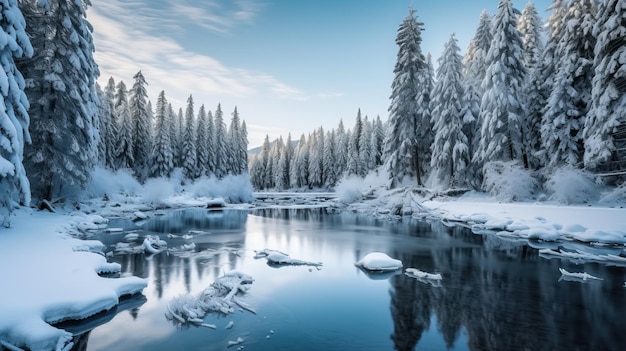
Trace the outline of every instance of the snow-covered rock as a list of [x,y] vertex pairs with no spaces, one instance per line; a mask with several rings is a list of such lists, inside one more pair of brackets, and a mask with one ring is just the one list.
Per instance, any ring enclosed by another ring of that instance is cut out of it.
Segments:
[[133,212],[134,219],[133,220],[137,221],[144,220],[148,218],[148,215],[144,212],[140,211],[137,211]]
[[368,254],[359,261],[355,263],[356,266],[369,271],[379,271],[381,272],[394,271],[402,268],[402,262],[399,260],[391,258],[387,254],[379,252],[373,252]]

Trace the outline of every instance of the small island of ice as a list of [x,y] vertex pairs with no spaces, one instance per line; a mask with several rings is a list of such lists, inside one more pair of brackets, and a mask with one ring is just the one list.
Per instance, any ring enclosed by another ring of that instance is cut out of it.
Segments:
[[387,254],[379,252],[372,252],[364,257],[359,261],[355,263],[356,266],[369,271],[376,272],[385,272],[394,271],[402,268],[402,262],[399,260],[391,258]]

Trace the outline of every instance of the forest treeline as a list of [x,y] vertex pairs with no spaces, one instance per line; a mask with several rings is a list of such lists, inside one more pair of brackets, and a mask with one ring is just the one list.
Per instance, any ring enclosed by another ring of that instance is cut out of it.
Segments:
[[[483,182],[486,174],[501,173],[504,168],[512,169],[513,173],[528,172],[541,181],[559,169],[567,168],[602,173],[606,182],[622,183],[626,165],[626,4],[617,0],[554,0],[550,7],[550,16],[544,24],[533,3],[529,2],[522,11],[514,9],[510,0],[501,0],[495,17],[483,12],[474,36],[463,58],[453,33],[445,45],[435,73],[430,56],[421,52],[423,28],[412,8],[398,29],[396,41],[398,48],[388,120],[385,124],[383,142],[372,149],[369,143],[358,143],[357,140],[381,140],[378,127],[364,128],[358,112],[356,127],[345,132],[342,125],[325,133],[321,129],[302,136],[295,149],[279,140],[272,148],[266,141],[259,155],[251,160],[251,178],[255,188],[331,187],[344,175],[363,175],[364,171],[384,164],[393,187],[414,178],[419,186],[489,188]],[[375,162],[370,162],[372,150],[376,153]]]

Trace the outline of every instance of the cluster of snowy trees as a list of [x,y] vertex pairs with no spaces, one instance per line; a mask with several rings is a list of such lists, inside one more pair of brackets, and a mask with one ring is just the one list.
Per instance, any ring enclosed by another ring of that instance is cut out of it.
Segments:
[[191,95],[184,114],[181,109],[176,115],[161,91],[154,114],[147,96],[146,82],[140,71],[134,78],[135,82],[129,91],[122,81],[117,84],[111,79],[103,91],[95,83],[100,71],[93,57],[92,27],[86,19],[86,10],[91,4],[89,0],[0,0],[0,222],[9,227],[11,212],[21,205],[29,205],[32,198],[50,200],[62,199],[86,186],[95,167],[101,165],[111,169],[130,168],[140,178],[169,176],[175,167],[180,167],[188,179],[206,176],[222,177],[228,174],[241,174],[247,171],[247,135],[245,122],[241,122],[237,110],[233,112],[230,127],[225,126],[220,105],[213,113],[201,107],[196,116]]
[[501,0],[496,14],[492,19],[485,11],[463,61],[454,34],[446,44],[435,77],[428,58],[423,55],[420,48],[422,28],[412,9],[399,28],[396,41],[399,48],[391,99],[389,126],[385,147],[392,182],[398,184],[406,177],[416,177],[420,186],[428,178],[444,186],[479,186],[485,167],[494,162],[512,162],[528,169],[551,172],[560,167],[584,168],[591,171],[615,169],[621,163],[617,142],[626,122],[626,74],[624,57],[626,53],[626,3],[615,0],[555,0],[550,8],[551,14],[547,22],[547,41],[544,46],[544,25],[530,1],[521,13],[513,8],[510,0]]
[[99,137],[97,145],[97,159],[100,166],[113,170],[124,168],[132,169],[138,179],[143,182],[149,177],[169,177],[176,168],[181,168],[185,177],[190,180],[205,176],[213,176],[221,178],[229,174],[238,175],[247,172],[247,130],[245,121],[241,121],[236,107],[229,126],[225,123],[221,105],[218,105],[214,112],[205,109],[204,104],[195,112],[193,96],[189,96],[185,111],[180,107],[177,113],[167,100],[164,91],[159,93],[154,112],[146,92],[146,81],[140,70],[134,77],[133,86],[128,90],[124,82],[116,83],[111,77],[103,90],[97,83],[96,88],[100,103],[99,108]]
[[290,134],[284,143],[282,136],[271,145],[267,135],[258,154],[250,159],[250,175],[253,186],[258,189],[269,189],[312,188],[332,187],[345,175],[353,175],[364,176],[370,171],[382,165],[383,161],[384,125],[379,117],[370,121],[366,115],[363,119],[360,109],[357,114],[355,125],[352,129],[346,130],[341,120],[337,128],[325,132],[322,126],[307,136],[303,134],[297,143],[292,143]]

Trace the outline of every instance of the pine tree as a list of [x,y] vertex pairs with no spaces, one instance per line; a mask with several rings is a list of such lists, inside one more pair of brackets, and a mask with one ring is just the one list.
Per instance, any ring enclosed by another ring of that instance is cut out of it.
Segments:
[[[239,144],[238,142],[239,150],[239,155],[238,160],[239,164],[239,168],[242,175],[248,171],[248,139],[247,126],[245,122],[246,121],[242,121],[239,133]],[[287,145],[291,148],[290,144]]]
[[290,173],[293,156],[293,151],[291,139],[291,134],[289,134],[287,138],[286,144],[284,146],[283,151],[280,156],[279,164],[276,179],[276,184],[277,188],[282,189],[288,189],[291,187],[290,178]]
[[103,113],[100,118],[106,121],[108,120],[108,128],[100,131],[100,136],[105,144],[104,165],[110,169],[114,170],[117,168],[116,157],[117,141],[119,132],[119,127],[116,115],[115,106],[115,98],[116,86],[113,77],[110,77],[104,92],[104,99],[101,99],[100,104],[103,109]]
[[28,206],[30,202],[30,185],[23,165],[24,143],[30,143],[28,110],[29,106],[28,100],[24,92],[25,85],[24,76],[17,70],[14,59],[33,56],[33,50],[25,29],[25,22],[16,0],[0,0],[0,8],[2,15],[0,19],[1,34],[3,39],[0,43],[0,74],[3,78],[0,85],[0,215],[3,226],[9,227],[11,213],[21,203]]
[[227,140],[227,135],[225,123],[223,121],[223,113],[221,109],[221,104],[218,104],[217,108],[215,112],[214,121],[215,134],[214,135],[215,157],[215,174],[218,178],[222,178],[228,174],[228,163]]
[[409,14],[400,25],[397,33],[396,42],[399,47],[392,86],[391,104],[389,110],[390,134],[385,147],[385,152],[389,157],[389,169],[392,185],[396,185],[406,176],[416,176],[418,185],[422,185],[422,177],[425,165],[420,162],[425,154],[429,152],[430,145],[425,145],[430,140],[420,140],[418,136],[423,134],[425,129],[429,129],[430,121],[425,119],[428,115],[423,109],[423,104],[419,103],[423,100],[424,86],[428,83],[427,74],[428,68],[420,48],[422,24],[416,21],[414,9],[410,9]]
[[230,155],[229,160],[229,167],[232,174],[237,175],[245,173],[245,168],[241,160],[245,158],[247,154],[247,143],[243,146],[243,140],[241,137],[241,127],[239,114],[235,106],[232,116],[228,134],[230,143],[229,152]]
[[364,177],[368,172],[374,168],[373,154],[372,147],[372,128],[371,124],[366,116],[363,121],[363,125],[361,134],[359,140],[359,149],[358,156],[359,154],[360,172],[360,176]]
[[340,120],[337,128],[336,135],[336,163],[335,172],[339,178],[345,173],[347,172],[347,168],[349,149],[349,140],[345,130],[343,120]]
[[167,101],[165,97],[165,92],[161,91],[157,99],[155,133],[153,147],[151,154],[150,171],[151,176],[156,177],[169,177],[174,166],[173,161],[171,137],[171,117]]
[[385,137],[384,127],[379,115],[375,120],[373,126],[373,131],[372,140],[374,153],[375,167],[377,167],[383,164],[384,137]]
[[535,169],[541,166],[541,160],[539,154],[541,151],[541,126],[543,103],[545,99],[542,95],[542,90],[543,79],[541,76],[541,71],[542,67],[541,62],[544,48],[542,41],[543,32],[542,27],[542,22],[533,3],[529,1],[523,10],[518,22],[518,27],[521,36],[524,58],[524,65],[528,73],[523,86],[524,106],[526,106],[526,122],[524,125],[525,129],[523,132],[524,139],[523,141],[529,167]]
[[207,115],[206,142],[207,149],[206,168],[207,176],[211,176],[215,175],[216,169],[215,163],[216,157],[215,134],[214,122],[213,116],[211,111],[208,111]]
[[302,134],[297,146],[297,150],[295,154],[294,161],[292,165],[292,179],[291,183],[297,187],[301,188],[308,185],[308,177],[309,149],[306,137]]
[[85,16],[89,1],[42,1],[20,1],[19,5],[25,18],[36,56],[31,60],[19,61],[18,67],[26,79],[26,87],[25,91],[30,103],[30,128],[32,143],[25,150],[25,165],[33,192],[36,196],[47,199],[70,188],[86,186],[97,157],[97,115],[98,111],[95,84],[99,71],[93,59],[94,47],[91,34],[92,28]]
[[464,103],[463,99],[464,95],[462,74],[463,66],[456,39],[453,34],[446,44],[442,55],[439,60],[439,67],[437,71],[437,81],[434,87],[432,105],[432,114],[435,136],[432,151],[431,167],[435,173],[440,184],[445,187],[465,185],[465,169],[469,161],[468,146],[468,141],[462,130],[463,125]]
[[133,132],[132,136],[133,150],[133,157],[134,161],[133,168],[135,175],[143,182],[148,174],[148,164],[149,154],[152,148],[151,144],[152,140],[151,130],[152,124],[151,117],[151,113],[148,108],[148,98],[146,88],[147,83],[141,71],[133,76],[135,81],[129,93],[129,108],[131,120],[133,124]]
[[352,130],[349,141],[347,158],[347,175],[362,175],[362,168],[361,161],[359,156],[361,136],[363,128],[362,116],[361,115],[361,111],[359,108],[357,115],[354,128]]
[[117,89],[115,97],[115,112],[119,127],[119,134],[117,138],[117,142],[115,154],[116,168],[133,168],[134,164],[134,151],[133,136],[134,130],[128,102],[128,92],[123,81],[120,81],[117,86]]
[[190,180],[194,179],[197,173],[196,166],[196,150],[195,139],[196,135],[195,131],[194,110],[194,106],[193,97],[190,95],[187,101],[187,105],[185,113],[185,123],[182,136],[182,166],[184,175]]
[[195,139],[196,151],[196,173],[195,177],[200,177],[207,174],[208,145],[207,143],[208,139],[206,135],[207,131],[206,121],[207,117],[206,111],[204,105],[201,105],[197,117],[197,123]]
[[593,64],[595,41],[592,30],[595,23],[596,9],[594,0],[574,0],[570,5],[563,19],[566,24],[556,47],[555,61],[557,72],[543,117],[542,130],[542,140],[548,156],[547,165],[555,167],[565,164],[573,166],[581,166],[584,147],[583,142],[583,130],[591,99],[591,86],[593,74]]
[[[480,116],[480,106],[483,93],[482,84],[487,68],[487,55],[493,37],[491,31],[492,25],[491,18],[487,12],[483,11],[480,17],[480,22],[474,37],[470,42],[467,52],[464,59],[465,63],[464,69],[465,87],[464,86],[466,106],[465,113],[463,120],[463,132],[468,137],[469,143],[469,151],[470,158],[474,153],[480,141],[480,130],[483,122],[479,120]],[[477,173],[480,167],[473,167],[472,172]]]
[[592,82],[591,107],[585,123],[584,136],[584,166],[588,169],[595,170],[608,161],[617,161],[615,138],[616,127],[626,124],[626,53],[626,2],[619,0],[609,0],[603,2],[598,13],[598,18],[593,30],[593,33],[597,40],[595,47],[595,75]]
[[530,70],[540,62],[543,49],[542,37],[543,33],[542,26],[542,22],[533,3],[529,1],[523,10],[519,18],[517,27],[519,31],[522,42],[523,54],[524,59],[523,60],[526,70]]
[[183,155],[183,136],[185,123],[185,119],[184,114],[182,108],[179,108],[178,113],[174,117],[174,130],[175,134],[172,139],[174,146],[174,163],[175,167],[183,167],[184,160]]
[[521,91],[525,73],[522,61],[521,39],[516,28],[515,17],[512,5],[510,0],[501,0],[498,7],[498,12],[494,20],[494,36],[487,57],[488,68],[482,86],[484,94],[481,104],[479,119],[482,123],[481,130],[481,139],[473,159],[482,165],[492,161],[523,160],[522,128],[524,115]]
[[323,166],[325,170],[326,176],[326,180],[325,184],[331,187],[335,186],[339,179],[339,175],[336,173],[337,169],[335,165],[337,161],[336,155],[337,149],[334,147],[337,143],[335,130],[334,129],[326,133],[326,139],[324,145],[323,160]]

